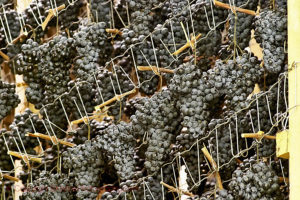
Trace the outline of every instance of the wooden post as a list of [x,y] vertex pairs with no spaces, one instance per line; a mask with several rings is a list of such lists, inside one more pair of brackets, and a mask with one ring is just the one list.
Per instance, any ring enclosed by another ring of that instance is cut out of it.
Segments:
[[288,0],[288,69],[289,67],[288,76],[288,85],[289,93],[288,91],[289,99],[289,146],[289,168],[290,200],[299,200],[300,180],[300,173],[299,169],[300,163],[300,125],[299,121],[300,117],[300,68],[300,25],[299,21],[300,17],[300,0]]
[[[23,113],[28,106],[28,103],[25,95],[25,91],[27,86],[28,85],[24,84],[23,75],[15,75],[16,88],[16,92],[18,95],[21,101],[20,103],[15,110],[16,115],[17,114],[19,114]],[[14,199],[17,200],[19,199],[22,194],[22,190],[23,184],[21,180],[20,180],[14,183],[15,190],[14,193]],[[21,161],[21,160],[15,160],[15,176],[17,177],[21,172],[23,167]],[[28,168],[32,168],[30,166],[30,164],[28,160],[26,163],[28,166]],[[26,156],[22,157],[24,158],[26,158]],[[23,158],[21,157],[21,158],[19,157],[21,159]]]

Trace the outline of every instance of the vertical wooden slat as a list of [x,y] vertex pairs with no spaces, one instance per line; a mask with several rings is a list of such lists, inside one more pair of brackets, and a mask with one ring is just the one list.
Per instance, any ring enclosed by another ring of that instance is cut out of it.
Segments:
[[288,72],[289,86],[289,131],[290,135],[289,146],[290,157],[289,161],[290,187],[290,200],[300,200],[300,173],[299,169],[300,163],[300,125],[299,121],[300,117],[300,68],[300,28],[300,0],[288,0],[288,54],[289,74]]

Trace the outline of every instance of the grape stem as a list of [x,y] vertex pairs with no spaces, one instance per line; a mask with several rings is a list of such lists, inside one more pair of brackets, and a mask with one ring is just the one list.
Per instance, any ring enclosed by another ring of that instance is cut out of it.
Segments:
[[263,138],[272,140],[276,140],[276,136],[266,135],[265,135],[263,131],[260,131],[256,133],[244,133],[241,135],[243,139],[244,138],[255,138],[261,140]]
[[119,101],[124,97],[128,95],[132,94],[136,92],[136,88],[133,89],[133,90],[126,92],[120,95],[116,95],[116,96],[112,98],[97,106],[95,106],[95,109],[98,110],[116,101]]
[[3,178],[16,182],[20,181],[21,180],[16,177],[11,176],[6,174],[1,174],[0,176],[0,180]]
[[184,191],[180,189],[174,187],[167,184],[162,181],[159,183],[164,186],[170,190],[170,191],[175,192],[179,194],[184,194],[191,197],[194,197],[195,195],[187,191]]
[[26,32],[21,33],[17,38],[15,38],[12,42],[12,44],[16,44],[17,42],[22,41],[20,42],[25,41],[23,40],[27,37],[28,33]]
[[190,47],[194,50],[195,48],[195,44],[197,40],[201,37],[201,34],[199,34],[195,37],[191,37],[193,38],[189,41],[186,41],[188,42],[172,54],[173,55],[178,55],[186,49]]
[[117,29],[111,29],[107,28],[106,31],[107,33],[116,34],[117,36],[117,34],[121,36],[122,36],[122,31],[121,31]]
[[141,71],[155,71],[153,72],[157,75],[159,75],[159,72],[161,72],[173,74],[174,72],[174,70],[163,68],[159,68],[155,66],[137,66],[138,70]]
[[51,137],[47,135],[39,133],[27,133],[26,136],[33,137],[41,138],[46,140],[50,140],[49,141],[52,139],[53,143],[57,145],[58,143],[71,147],[73,147],[77,145],[63,140],[61,139],[56,139],[55,136],[51,136]]
[[210,163],[215,171],[214,174],[216,179],[217,185],[220,190],[223,190],[224,189],[221,178],[219,173],[217,164],[216,163],[213,159],[209,152],[208,151],[206,147],[204,147],[201,149],[203,153]]
[[28,84],[24,82],[20,82],[15,84],[17,85],[15,86],[20,87],[28,87]]
[[38,158],[31,155],[25,156],[18,152],[12,151],[8,151],[8,154],[15,157],[22,159],[25,159],[23,160],[27,163],[29,163],[29,160],[40,163],[42,162],[42,158]]
[[42,30],[46,30],[45,29],[49,22],[56,14],[56,12],[57,12],[65,8],[66,7],[65,4],[63,4],[58,7],[53,9],[49,9],[49,12],[46,18],[42,24]]
[[0,55],[4,60],[9,61],[10,60],[9,56],[8,56],[0,50]]
[[278,177],[279,179],[280,184],[281,183],[285,182],[289,182],[289,179],[286,177]]
[[91,120],[95,119],[101,121],[103,120],[103,118],[108,116],[107,113],[108,112],[99,112],[101,113],[96,112],[94,115],[86,117],[86,116],[80,119],[72,121],[71,124],[72,125],[79,125],[77,124],[83,123],[87,124],[89,120]]
[[233,9],[234,14],[236,11],[250,15],[256,16],[256,12],[252,10],[240,8],[238,7],[228,5],[230,4],[223,3],[219,1],[215,0],[214,2],[215,6],[221,7],[227,9]]

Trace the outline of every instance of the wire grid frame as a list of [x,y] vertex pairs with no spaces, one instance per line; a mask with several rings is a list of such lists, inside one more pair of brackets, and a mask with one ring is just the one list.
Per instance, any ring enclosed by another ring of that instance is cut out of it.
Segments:
[[[237,112],[231,116],[228,116],[223,124],[219,124],[215,129],[211,131],[205,137],[196,140],[194,144],[187,150],[181,152],[177,154],[171,162],[163,165],[160,173],[164,176],[162,169],[168,165],[172,165],[174,170],[174,165],[178,167],[178,159],[188,152],[192,150],[192,148],[197,148],[197,151],[200,152],[199,157],[201,153],[201,151],[199,151],[200,145],[203,145],[203,142],[214,134],[220,129],[230,123],[230,119],[235,118],[237,114],[249,108],[248,107]],[[89,83],[86,81],[81,81],[76,83],[74,87],[70,89],[68,93],[63,94],[56,98],[53,103],[50,103],[42,106],[41,111],[42,109],[46,110],[47,106],[49,106],[59,101],[61,104],[68,122],[70,122],[62,102],[61,99],[64,95],[69,95],[71,91],[77,89],[78,93],[80,97],[80,102],[77,102],[76,105],[81,116],[82,117],[90,115],[92,113],[87,113],[79,91],[78,90],[77,85],[83,83]],[[284,123],[286,129],[286,125],[288,121],[288,108],[286,103],[286,112],[282,113],[278,113],[276,121],[272,122],[273,127],[269,130],[265,130],[266,135],[270,133],[272,128],[276,126],[280,123]],[[115,60],[122,57],[131,51],[139,45],[148,39],[152,39],[152,35],[155,31],[155,30],[147,36],[146,36],[144,40],[138,43],[133,45],[129,48],[121,55],[112,58],[110,62],[106,64],[105,68],[112,64],[113,66]],[[229,162],[217,167],[217,170],[219,170],[226,167],[231,161],[240,156],[244,153],[256,147],[254,143],[247,148],[243,149],[238,149],[238,153],[233,155],[231,160]],[[225,24],[228,19],[214,26],[207,34],[206,36],[199,39],[196,44],[200,42],[208,36],[210,32],[214,31],[218,26]],[[271,87],[279,86],[284,79],[284,87],[286,88],[287,81],[286,80],[286,73],[278,80],[278,82]],[[198,186],[201,182],[207,178],[207,177],[201,179],[201,178],[192,177],[194,184],[191,188]],[[54,126],[67,133],[67,132],[52,122],[48,119],[44,119],[50,126]],[[265,92],[258,95],[256,99],[267,98],[267,95],[270,90]],[[183,12],[184,12],[184,8],[182,12],[166,21],[163,25],[163,27],[170,23],[171,19],[175,18]],[[151,188],[145,184],[144,190],[151,193]],[[77,104],[81,104],[84,109],[84,113],[81,112]],[[196,1],[190,1],[185,9],[190,9],[190,4]],[[49,129],[47,130],[47,135],[52,136]],[[189,168],[189,163],[184,163],[187,169]],[[254,99],[249,105],[255,104],[256,102]],[[89,75],[90,77],[95,76],[96,72]],[[139,85],[135,85],[136,88],[139,88],[142,83],[139,83]],[[187,52],[180,55],[180,56],[184,56],[190,52]],[[163,196],[165,195],[163,186],[162,191]],[[176,178],[178,176],[174,176],[175,178],[175,183],[177,183]],[[191,18],[192,24],[197,22],[193,22],[192,16]],[[56,137],[54,131],[51,131],[55,137]],[[67,9],[67,7],[59,12],[61,12]],[[128,75],[128,74],[125,75],[132,81]],[[2,137],[5,137],[5,134],[2,134]],[[124,93],[127,91],[119,91]],[[287,100],[285,95],[285,97],[285,103]],[[214,6],[211,6],[212,11]],[[242,134],[240,133],[232,133],[235,134]],[[210,17],[206,15],[207,19]],[[135,64],[135,70],[137,70],[136,66]],[[13,169],[10,173],[14,172]],[[259,123],[257,126],[260,127]],[[124,74],[126,72],[123,70]],[[147,176],[152,176],[152,174]],[[153,195],[151,195],[153,198],[154,199]],[[231,140],[231,144],[233,143]],[[201,173],[199,170],[199,174]],[[195,35],[195,33],[192,34]]]

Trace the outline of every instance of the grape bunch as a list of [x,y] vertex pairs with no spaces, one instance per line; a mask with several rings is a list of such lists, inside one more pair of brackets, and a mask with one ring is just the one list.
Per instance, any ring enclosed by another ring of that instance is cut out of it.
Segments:
[[[207,110],[209,105],[205,102],[204,98],[201,94],[201,90],[197,88],[199,84],[204,89],[206,85],[204,84],[202,79],[197,79],[197,77],[201,76],[201,70],[197,68],[198,67],[189,63],[182,66],[175,72],[175,76],[171,81],[170,88],[171,90],[175,89],[173,93],[178,100],[177,102],[177,106],[180,110],[183,119],[182,126],[187,127],[189,134],[193,135],[194,138],[196,138],[200,135],[204,135],[207,125],[207,121],[210,114]],[[187,75],[184,75],[186,71]]]
[[[89,140],[85,142],[85,143],[69,149],[63,153],[63,157],[62,155],[64,165],[62,166],[67,170],[71,170],[71,173],[74,178],[74,186],[77,187],[76,194],[75,193],[76,198],[81,199],[94,199],[97,197],[98,189],[100,182],[100,178],[101,180],[100,174],[104,173],[104,169],[105,161],[101,151],[97,151],[95,145]],[[84,189],[90,186],[91,190]]]
[[118,125],[113,124],[101,131],[101,124],[95,121],[92,122],[96,124],[91,125],[94,127],[91,131],[98,131],[97,135],[95,139],[95,145],[100,151],[102,150],[110,161],[114,160],[114,167],[120,180],[124,181],[133,178],[135,175],[135,164],[134,157],[135,153],[134,149],[136,141],[134,140],[132,135],[130,134],[132,130],[131,129],[132,127],[124,122],[120,122]]
[[255,24],[255,34],[257,35],[256,39],[260,44],[263,49],[264,61],[264,66],[269,73],[274,74],[281,72],[284,66],[286,56],[285,49],[285,44],[287,40],[287,23],[286,10],[282,9],[279,9],[275,11],[267,10],[267,9],[262,11],[260,15],[256,17]]
[[[70,132],[69,131],[69,135],[74,137],[73,139],[75,144],[83,144],[87,139],[88,141],[89,133],[91,139],[95,137],[98,132],[91,131],[91,123],[90,125],[91,121],[89,124],[83,124],[76,129]],[[108,117],[105,117],[103,121],[98,124],[97,125],[97,130],[103,130],[109,127],[110,123],[111,123],[112,119]]]
[[67,91],[67,85],[70,78],[70,74],[69,70],[71,67],[71,62],[72,58],[75,54],[74,49],[75,42],[73,38],[67,38],[63,36],[58,36],[53,38],[49,43],[42,45],[40,50],[48,54],[48,56],[42,57],[40,62],[42,81],[46,84],[44,87],[44,92],[45,98],[43,104],[51,103],[60,95]]
[[[262,131],[268,135],[275,136],[278,131],[282,128],[283,129],[282,125],[278,128],[273,126],[276,121],[280,120],[278,114],[283,112],[286,108],[285,103],[285,97],[288,94],[284,94],[285,90],[279,90],[278,94],[278,88],[284,88],[282,83],[277,87],[273,87],[269,89],[266,93],[262,92],[252,96],[251,98],[247,100],[249,102],[254,101],[254,104],[251,105],[245,117],[247,121],[249,127],[248,131],[255,132]],[[255,142],[258,147],[258,155],[263,157],[267,157],[272,155],[276,149],[276,140],[264,139],[263,139],[255,141]]]
[[41,45],[40,45],[29,38],[26,43],[22,45],[22,51],[17,57],[15,62],[16,64],[15,72],[18,74],[23,74],[24,80],[28,85],[25,92],[27,100],[34,105],[36,109],[41,109],[41,113],[46,119],[51,121],[59,127],[64,128],[67,124],[67,120],[60,101],[57,99],[60,98],[68,109],[67,102],[61,96],[68,91],[68,83],[70,80],[70,69],[72,65],[72,58],[75,54],[74,46],[76,41],[72,38],[68,38],[60,35],[55,37],[50,41]]
[[93,0],[90,2],[91,12],[91,13],[95,22],[104,21],[110,21],[111,19],[111,1],[99,0]]
[[[202,78],[203,82],[207,82],[207,89],[202,90],[205,95],[206,93],[205,100],[209,102],[214,100],[217,96],[220,101],[223,97],[225,103],[227,107],[233,110],[239,110],[247,106],[245,103],[246,98],[250,95],[254,87],[255,83],[260,81],[262,77],[263,73],[263,69],[259,65],[259,63],[256,57],[249,57],[246,53],[234,60],[228,60],[227,63],[223,63],[221,60],[217,60],[214,68],[203,73]],[[209,93],[209,88],[211,90]]]
[[1,120],[5,117],[10,114],[13,109],[17,107],[17,106],[20,102],[20,100],[17,94],[16,93],[16,85],[11,83],[7,83],[2,81],[0,81],[0,110],[1,108],[0,115],[0,120]]
[[[95,92],[96,92],[95,97],[95,101],[96,105],[99,105],[113,98],[117,95],[121,95],[126,92],[128,92],[134,89],[134,86],[129,78],[128,74],[123,71],[120,66],[114,66],[111,71],[108,70],[104,68],[99,69],[95,75],[94,78],[94,85],[96,81]],[[127,96],[124,97],[108,107],[108,114],[109,116],[113,116],[116,121],[122,120],[121,119],[121,117],[124,111],[125,103]]]
[[70,74],[69,70],[71,66],[70,60],[74,53],[73,47],[74,43],[74,39],[61,36],[57,36],[49,42],[42,45],[39,45],[35,42],[29,39],[26,44],[22,45],[22,52],[18,56],[16,62],[16,74],[24,74],[24,80],[29,86],[26,90],[26,96],[29,102],[33,103],[36,108],[41,108],[43,104],[51,103],[60,95],[67,91],[67,86]]
[[157,171],[164,162],[165,158],[170,151],[170,145],[175,139],[177,128],[180,124],[180,118],[173,99],[169,90],[164,90],[160,93],[156,94],[150,99],[145,99],[145,101],[141,101],[141,105],[137,105],[137,110],[134,115],[131,116],[132,126],[134,133],[137,137],[144,138],[146,133],[149,139],[149,143],[146,153],[145,151],[146,159],[145,166],[149,172]]
[[16,38],[19,36],[21,28],[20,21],[20,17],[17,12],[12,8],[4,6],[6,7],[3,7],[1,6],[0,16],[3,22],[3,23],[0,24],[0,31],[1,35],[0,38],[0,42],[1,46],[5,46],[10,43]]
[[4,127],[3,129],[0,130],[0,136],[1,134],[0,141],[1,148],[0,151],[1,151],[0,156],[1,160],[0,163],[0,169],[3,170],[11,170],[12,168],[13,167],[11,162],[12,162],[8,154],[7,153],[8,150],[6,145],[5,142],[5,137],[7,141],[7,139],[8,139],[6,135],[7,131]]
[[[229,17],[230,22],[229,31],[229,37],[231,44],[230,43],[232,49],[236,43],[237,47],[234,48],[240,49],[236,51],[243,51],[247,46],[248,48],[251,37],[251,30],[254,28],[253,24],[254,16],[243,13],[237,12],[235,14],[230,12]],[[258,3],[258,0],[250,1],[246,1],[242,0],[244,1],[239,1],[235,2],[237,7],[248,9],[255,11],[256,11]]]
[[[224,22],[228,16],[228,10],[216,7],[212,7],[211,2],[208,0],[197,0],[195,3],[190,6],[192,15],[193,21],[197,21],[197,23],[193,22],[194,29],[196,33],[201,33],[205,35],[213,29],[215,28],[219,30],[223,29],[223,26]],[[220,2],[227,3],[226,1],[222,0]],[[188,9],[189,12],[189,6],[187,9]]]
[[[229,60],[225,64],[221,60],[217,60],[214,68],[202,73],[198,67],[190,64],[186,67],[182,66],[183,69],[179,68],[175,70],[175,74],[169,86],[171,91],[174,93],[176,98],[178,98],[177,105],[180,110],[183,117],[182,125],[188,128],[188,130],[195,138],[201,135],[205,135],[208,123],[213,116],[212,113],[217,113],[223,110],[222,104],[226,104],[227,108],[238,110],[246,107],[245,100],[252,91],[256,82],[257,82],[261,79],[263,71],[255,57],[250,57],[248,61],[246,53],[235,60]],[[209,108],[215,108],[214,112]]]
[[71,177],[69,177],[65,174],[52,174],[47,171],[42,171],[39,177],[30,184],[29,185],[22,194],[23,195],[19,198],[23,200],[36,199],[52,199],[50,200],[59,199],[72,199],[74,198],[73,193],[73,189],[74,179],[73,181]]
[[22,150],[21,139],[25,147],[28,154],[36,154],[34,148],[39,145],[38,140],[35,138],[30,137],[26,136],[28,133],[46,133],[46,130],[43,121],[39,117],[37,114],[33,114],[30,109],[26,109],[22,114],[16,114],[13,122],[9,127],[11,131],[10,132],[8,140],[9,146],[11,150],[18,151],[18,145]]
[[86,26],[79,27],[79,31],[74,34],[74,36],[76,43],[76,48],[78,55],[78,59],[76,59],[74,66],[74,74],[78,77],[76,78],[87,79],[90,75],[90,73],[95,73],[100,64],[105,64],[108,60],[111,55],[112,51],[112,46],[108,37],[106,33],[107,24],[104,22],[100,22]]
[[27,27],[23,28],[29,31],[29,26],[35,29],[32,34],[31,34],[35,41],[39,43],[41,43],[43,40],[47,32],[41,29],[43,28],[39,27],[39,24],[43,23],[47,16],[48,9],[50,8],[50,3],[51,2],[34,0],[35,1],[32,1],[24,11],[23,17],[24,19],[24,21],[27,26]]
[[[80,12],[81,8],[85,6],[85,2],[81,0],[78,0],[71,2],[67,0],[57,0],[56,2],[56,6],[58,7],[64,4],[65,4],[66,9],[59,11],[59,13],[58,17],[55,17],[51,20],[50,25],[54,25],[55,26],[58,24],[62,30],[74,31],[75,30],[79,27],[78,26],[77,24],[79,20],[78,16]],[[51,8],[53,7],[48,7]]]
[[88,81],[84,82],[81,82],[80,79],[75,79],[77,80],[73,80],[69,81],[68,85],[69,93],[65,95],[65,101],[64,105],[72,114],[72,119],[76,120],[86,116],[94,111],[94,107],[98,104],[94,100],[96,96],[96,91],[94,87],[95,83],[95,81],[93,80],[89,82]]
[[[225,166],[220,168],[220,174],[223,181],[230,179],[232,173],[236,168],[236,161],[232,157],[236,155],[239,155],[240,151],[244,145],[240,137],[235,132],[243,132],[243,128],[245,125],[240,123],[240,120],[237,125],[235,121],[236,120],[232,120],[228,123],[227,123],[221,119],[212,119],[209,125],[210,131],[210,135],[208,143],[209,143],[209,148],[211,152],[213,158],[218,165],[219,166]],[[217,126],[220,124],[227,124],[223,126]]]
[[257,162],[253,159],[250,159],[245,161],[239,168],[235,170],[232,176],[232,180],[229,184],[229,187],[235,197],[238,198],[253,200],[256,199],[283,199],[282,195],[279,188],[279,178],[271,168],[265,163],[261,161]]

